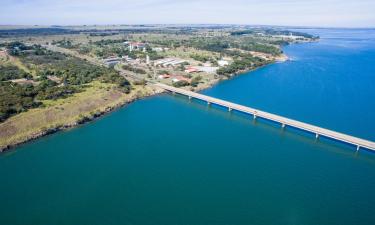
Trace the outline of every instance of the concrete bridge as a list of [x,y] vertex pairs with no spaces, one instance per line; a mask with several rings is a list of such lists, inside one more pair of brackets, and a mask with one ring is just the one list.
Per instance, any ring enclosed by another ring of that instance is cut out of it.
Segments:
[[255,120],[257,117],[269,120],[280,124],[282,128],[287,126],[296,128],[310,133],[315,134],[315,138],[319,138],[319,136],[322,136],[345,143],[353,145],[356,147],[357,151],[361,148],[364,148],[375,152],[375,142],[370,141],[341,133],[320,127],[298,121],[266,112],[245,106],[222,100],[179,88],[177,88],[167,85],[159,83],[154,83],[153,85],[173,93],[177,93],[186,96],[190,99],[198,99],[207,102],[208,105],[213,104],[221,106],[226,108],[230,111],[234,110],[248,114],[252,115]]

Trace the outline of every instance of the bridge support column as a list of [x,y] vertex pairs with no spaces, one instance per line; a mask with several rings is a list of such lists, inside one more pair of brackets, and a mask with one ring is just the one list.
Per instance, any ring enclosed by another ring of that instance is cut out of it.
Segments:
[[207,101],[207,105],[210,106],[211,104],[211,102]]
[[282,122],[281,126],[284,130],[285,127],[285,124],[283,123]]
[[253,116],[254,121],[257,117],[254,113]]
[[188,96],[189,100],[191,100],[193,98],[190,96]]
[[232,108],[228,107],[228,112],[231,112],[232,110]]
[[358,144],[357,147],[356,151],[358,152],[360,148],[360,146]]
[[318,139],[319,138],[319,134],[317,133],[316,132],[315,138]]

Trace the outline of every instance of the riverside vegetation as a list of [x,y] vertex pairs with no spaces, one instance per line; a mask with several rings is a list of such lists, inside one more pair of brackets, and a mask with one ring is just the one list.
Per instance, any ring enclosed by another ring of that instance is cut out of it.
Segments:
[[[242,26],[214,26],[178,27],[166,26],[115,26],[99,27],[95,26],[69,27],[18,28],[0,27],[0,149],[6,149],[12,146],[43,135],[88,121],[100,115],[135,99],[161,92],[149,85],[147,81],[163,83],[196,91],[210,86],[222,79],[226,79],[236,74],[263,66],[278,60],[286,60],[280,46],[294,42],[312,41],[318,38],[304,33],[281,30],[270,28],[265,29]],[[161,60],[174,60],[175,64],[163,64]],[[115,63],[108,63],[112,59]]]

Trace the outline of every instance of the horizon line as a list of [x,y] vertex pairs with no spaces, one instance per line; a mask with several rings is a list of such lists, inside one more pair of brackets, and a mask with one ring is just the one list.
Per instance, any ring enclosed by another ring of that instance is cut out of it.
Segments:
[[305,28],[309,29],[313,28],[318,29],[375,29],[375,26],[321,26],[299,25],[287,25],[265,24],[252,24],[230,23],[112,23],[114,24],[108,23],[102,23],[104,24],[96,23],[91,24],[64,24],[66,25],[60,24],[0,24],[1,27],[9,26],[42,27],[66,27],[89,26],[142,26],[149,25],[153,26],[160,25],[169,25],[167,26],[174,25],[184,26],[193,25],[206,25],[213,26],[217,25],[226,26],[252,26],[275,27],[280,27],[301,28]]

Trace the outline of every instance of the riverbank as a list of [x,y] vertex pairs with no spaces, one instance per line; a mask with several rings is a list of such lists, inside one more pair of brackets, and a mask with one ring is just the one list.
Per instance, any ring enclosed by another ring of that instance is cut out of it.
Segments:
[[8,119],[4,122],[0,124],[0,152],[6,151],[26,142],[60,131],[72,128],[96,119],[116,109],[124,106],[136,100],[157,94],[163,92],[163,90],[148,86],[133,86],[131,93],[126,94],[116,89],[113,85],[105,84],[98,82],[94,82],[86,90],[65,99],[54,101],[45,102],[46,107],[33,109],[19,114]]
[[251,72],[259,69],[274,63],[280,63],[285,62],[289,60],[289,57],[285,54],[284,53],[280,55],[275,57],[273,60],[266,64],[262,66],[257,67],[257,68],[241,70],[235,73],[228,77],[224,76],[220,78],[212,80],[206,83],[201,83],[196,87],[186,86],[188,87],[183,87],[181,88],[197,92],[210,88],[222,81],[225,81],[240,75],[243,74]]
[[[79,93],[71,97],[62,100],[45,102],[46,107],[34,109],[24,112],[12,117],[0,124],[0,152],[9,150],[19,145],[38,138],[55,133],[59,131],[66,130],[91,121],[139,99],[162,93],[164,91],[150,85],[143,86],[136,84],[130,94],[126,94],[109,85],[98,82],[93,82],[92,87],[82,93]],[[262,67],[238,71],[230,76],[214,79],[204,83],[200,83],[197,87],[186,86],[185,89],[197,92],[210,88],[222,81],[227,80],[236,76],[253,71]],[[289,58],[283,54],[263,66],[278,62],[284,62]]]

